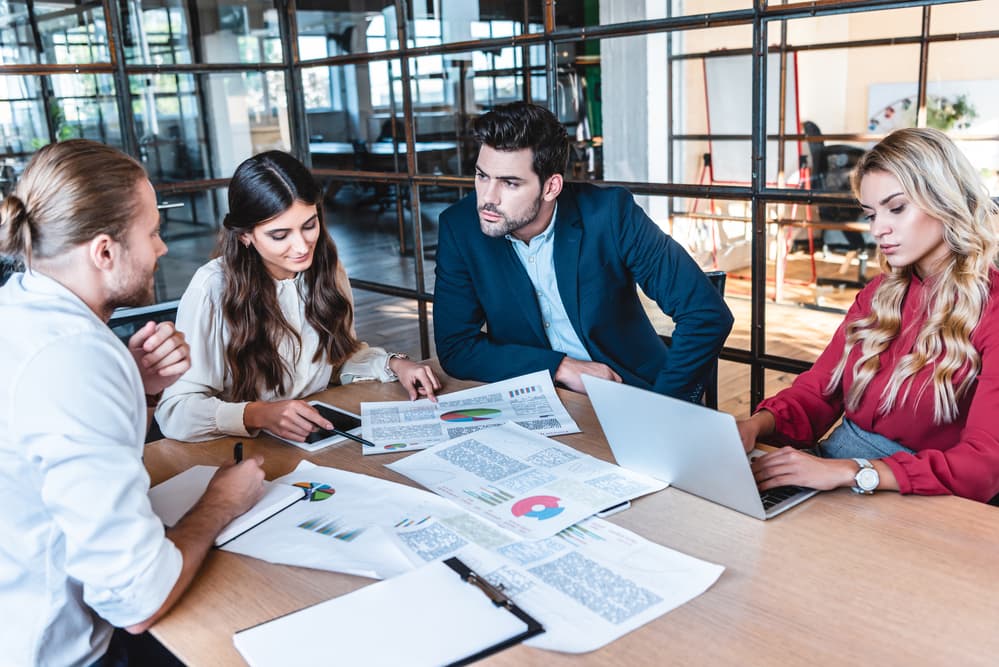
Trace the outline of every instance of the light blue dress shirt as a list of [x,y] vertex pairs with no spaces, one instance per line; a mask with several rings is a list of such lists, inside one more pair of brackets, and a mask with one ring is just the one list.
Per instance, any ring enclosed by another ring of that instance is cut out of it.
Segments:
[[541,314],[543,327],[552,349],[566,354],[574,359],[590,361],[591,358],[570,322],[558,289],[554,261],[554,236],[557,205],[551,222],[545,231],[531,239],[526,243],[507,233],[505,238],[510,241],[518,257],[525,269],[533,285]]

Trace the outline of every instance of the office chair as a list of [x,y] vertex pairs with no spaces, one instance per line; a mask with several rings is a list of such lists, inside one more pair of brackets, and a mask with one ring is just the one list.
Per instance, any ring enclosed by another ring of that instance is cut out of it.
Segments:
[[[179,300],[175,300],[142,307],[117,309],[109,320],[108,325],[118,338],[127,346],[130,337],[149,321],[160,322],[175,321]],[[150,442],[161,439],[164,437],[155,419],[152,419],[147,432],[145,442]]]
[[21,263],[11,258],[0,256],[0,286],[2,286],[9,278],[12,274],[23,270]]
[[[696,385],[686,400],[693,403],[701,403],[707,407],[718,410],[718,359],[715,358],[704,379]],[[724,297],[727,275],[725,271],[716,270],[705,272],[705,276],[720,295]],[[671,345],[671,336],[660,335],[660,337],[667,346]]]
[[[826,146],[823,141],[808,141],[811,166],[810,181],[809,185],[811,190],[834,192],[850,192],[851,188],[850,179],[852,171],[866,151],[853,146],[837,144]],[[858,220],[862,215],[862,210],[858,207],[821,205],[817,207],[819,220],[829,222],[849,222]],[[867,246],[861,232],[839,231],[845,239],[847,250],[863,251]],[[805,136],[821,136],[821,131],[814,122],[804,121],[802,126]],[[834,245],[827,242],[833,234],[826,235],[826,231],[834,232],[839,230],[827,230],[823,232],[823,245]]]

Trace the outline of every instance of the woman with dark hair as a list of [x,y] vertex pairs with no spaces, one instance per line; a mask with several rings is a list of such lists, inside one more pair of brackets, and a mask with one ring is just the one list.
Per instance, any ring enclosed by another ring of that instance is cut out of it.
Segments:
[[306,167],[287,153],[271,151],[249,158],[238,167],[228,187],[229,207],[219,245],[219,257],[198,269],[178,306],[177,327],[186,334],[191,348],[191,368],[164,396],[155,415],[165,436],[193,442],[226,435],[250,435],[262,428],[288,439],[302,442],[313,429],[333,427],[314,408],[298,398],[326,389],[337,374],[342,384],[364,379],[399,380],[413,400],[422,394],[432,399],[441,385],[429,367],[359,342],[355,337],[350,283],[322,219],[321,191]]

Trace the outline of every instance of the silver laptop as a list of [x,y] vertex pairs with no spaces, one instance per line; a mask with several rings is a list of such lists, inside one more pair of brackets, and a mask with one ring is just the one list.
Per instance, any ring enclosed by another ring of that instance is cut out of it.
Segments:
[[[818,492],[813,489],[791,486],[760,492],[757,487],[733,417],[728,414],[630,386],[584,375],[582,379],[609,444],[619,465],[657,478],[679,489],[760,519],[768,519],[802,502]],[[750,453],[751,458],[764,454],[759,449]]]

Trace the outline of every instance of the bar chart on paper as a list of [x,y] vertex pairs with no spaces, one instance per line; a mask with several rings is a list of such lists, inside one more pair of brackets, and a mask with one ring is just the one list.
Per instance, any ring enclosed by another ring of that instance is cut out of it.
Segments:
[[494,486],[489,486],[474,490],[464,489],[464,493],[471,497],[481,501],[491,506],[495,506],[511,500],[516,496]]
[[329,537],[343,541],[349,542],[353,540],[363,532],[363,529],[357,528],[348,528],[344,522],[340,518],[325,516],[317,516],[297,524],[298,527],[304,529]]

